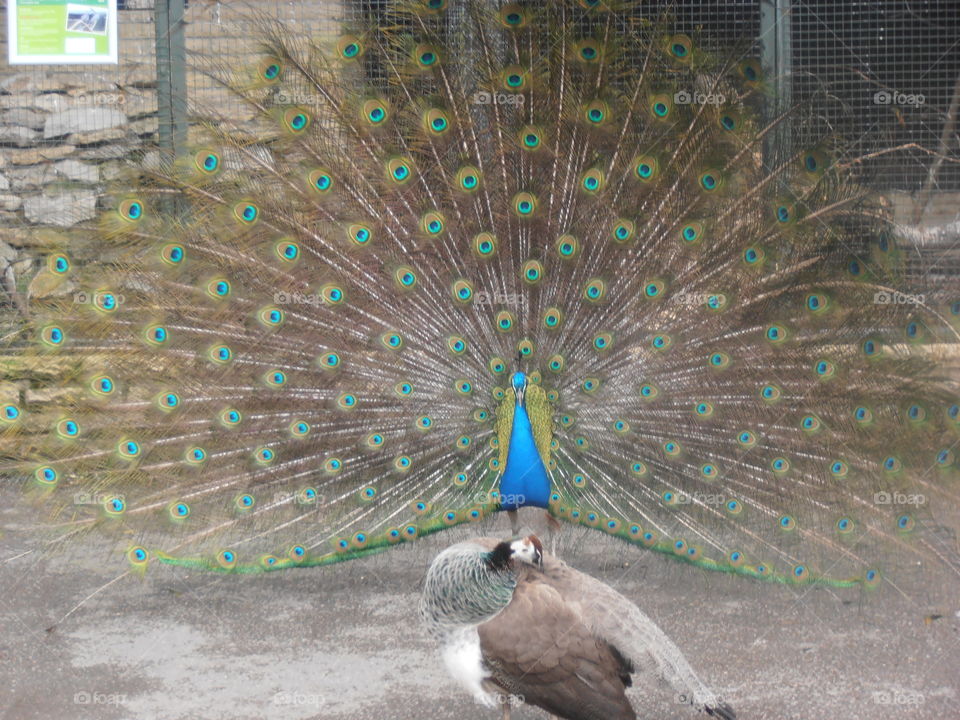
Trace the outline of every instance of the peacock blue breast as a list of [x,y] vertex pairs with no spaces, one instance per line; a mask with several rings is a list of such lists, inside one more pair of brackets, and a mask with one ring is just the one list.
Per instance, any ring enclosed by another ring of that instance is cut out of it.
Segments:
[[527,410],[521,403],[515,408],[505,469],[500,482],[501,508],[507,510],[513,510],[525,506],[534,506],[547,508],[551,490],[551,483],[542,459],[535,443],[532,426]]

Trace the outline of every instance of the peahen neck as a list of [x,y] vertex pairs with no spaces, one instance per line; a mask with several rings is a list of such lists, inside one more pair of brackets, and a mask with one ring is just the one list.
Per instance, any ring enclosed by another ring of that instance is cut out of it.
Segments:
[[510,545],[510,542],[505,541],[499,543],[495,548],[486,555],[486,561],[487,565],[491,570],[498,571],[503,571],[509,569],[510,561],[512,553]]

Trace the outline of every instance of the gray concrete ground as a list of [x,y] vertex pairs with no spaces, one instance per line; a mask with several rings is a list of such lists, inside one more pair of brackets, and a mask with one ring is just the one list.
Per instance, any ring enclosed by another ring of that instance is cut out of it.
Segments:
[[[106,545],[91,545],[81,554],[42,555],[25,535],[25,513],[8,491],[0,493],[0,717],[16,720],[46,719],[323,720],[499,720],[499,713],[477,705],[446,676],[431,642],[423,635],[415,614],[420,582],[429,560],[440,548],[477,530],[426,539],[414,547],[330,568],[248,576],[227,576],[160,567],[142,579],[123,578],[83,601],[117,574]],[[616,586],[656,620],[679,645],[702,677],[725,696],[742,720],[960,719],[960,602],[956,583],[913,588],[908,597],[892,592],[880,598],[758,584],[696,570],[630,548],[592,532],[567,532],[562,551],[568,562]],[[667,688],[653,681],[639,681],[632,697],[640,718],[672,719],[699,717],[689,707],[678,705]],[[547,717],[536,708],[522,707],[513,716],[521,720]],[[505,517],[491,530],[505,532]]]

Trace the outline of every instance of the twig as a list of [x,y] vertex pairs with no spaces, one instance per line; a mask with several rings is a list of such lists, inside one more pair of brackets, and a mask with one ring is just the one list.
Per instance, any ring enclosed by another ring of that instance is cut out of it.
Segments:
[[947,157],[943,154],[929,149],[917,143],[910,142],[859,156],[848,161],[838,164],[838,167],[846,169],[870,159],[898,151],[912,149],[937,157],[940,162],[945,161],[960,163],[960,158],[953,158]]
[[948,152],[950,139],[955,131],[957,120],[957,111],[960,104],[960,75],[958,75],[939,141],[939,154],[928,170],[928,176],[923,188],[917,198],[914,210],[913,221],[915,225],[919,224],[923,214],[932,194],[937,174]]

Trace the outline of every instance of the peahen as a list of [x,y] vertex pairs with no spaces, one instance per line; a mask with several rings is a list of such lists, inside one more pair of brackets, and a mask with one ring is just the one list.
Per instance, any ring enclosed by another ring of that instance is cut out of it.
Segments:
[[208,68],[257,121],[252,125],[224,110],[196,126],[194,148],[169,163],[139,167],[118,182],[96,229],[54,248],[30,288],[30,320],[18,344],[33,381],[54,390],[55,406],[28,399],[2,407],[4,469],[53,510],[55,537],[77,542],[94,529],[112,535],[134,570],[156,561],[237,573],[322,565],[371,554],[453,526],[528,506],[703,568],[782,582],[873,586],[904,565],[957,574],[956,548],[935,514],[958,503],[956,446],[960,421],[955,385],[933,350],[956,341],[957,285],[910,295],[904,255],[885,209],[852,178],[842,139],[826,135],[815,148],[790,147],[790,124],[805,121],[797,108],[770,118],[775,103],[757,60],[733,52],[708,50],[663,22],[640,21],[629,2],[499,4],[397,1],[377,24],[346,29],[341,37],[309,40],[265,24],[261,54],[246,68]]
[[509,720],[512,703],[527,702],[570,720],[636,720],[637,715],[625,693],[634,673],[653,673],[670,683],[680,700],[713,717],[734,720],[736,713],[699,679],[677,646],[629,600],[609,586],[545,554],[537,536],[508,541],[478,538],[451,546],[437,556],[427,572],[419,608],[422,621],[439,644],[448,671],[473,693],[478,704],[501,705],[504,720]]

